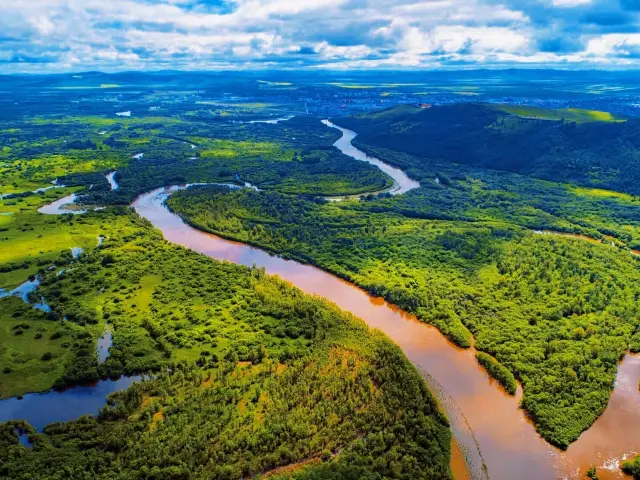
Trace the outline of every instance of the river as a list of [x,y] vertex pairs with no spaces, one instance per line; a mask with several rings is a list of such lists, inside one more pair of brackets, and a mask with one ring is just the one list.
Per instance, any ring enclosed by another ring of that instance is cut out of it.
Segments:
[[413,189],[420,187],[420,183],[412,179],[403,171],[367,154],[353,146],[352,141],[357,135],[355,132],[338,126],[327,120],[323,120],[322,123],[331,128],[335,128],[343,134],[333,145],[344,154],[357,160],[369,163],[377,167],[393,179],[394,185],[386,191],[393,195],[403,194]]
[[[469,474],[473,478],[510,479],[534,480],[563,478],[572,479],[584,478],[587,469],[595,464],[602,480],[624,478],[618,467],[618,461],[638,453],[633,447],[639,448],[638,435],[640,428],[640,395],[637,390],[640,377],[640,356],[629,355],[621,362],[615,388],[606,411],[565,453],[547,444],[538,434],[519,406],[521,388],[515,397],[507,395],[476,362],[473,349],[461,349],[449,342],[437,329],[420,322],[412,315],[319,268],[274,256],[260,249],[203,232],[189,226],[178,216],[169,211],[163,203],[171,193],[185,187],[175,186],[153,190],[138,197],[132,205],[138,213],[161,231],[167,240],[213,258],[248,266],[264,267],[269,274],[277,275],[308,293],[321,296],[361,318],[371,327],[383,331],[398,345],[417,368],[422,372],[448,414],[456,442],[452,466],[457,476],[466,477],[465,467],[455,453],[461,451],[466,461]],[[355,133],[342,129],[345,141],[341,143],[346,154],[352,150],[351,140]],[[0,403],[0,417],[6,401]]]
[[106,178],[110,186],[111,191],[116,190],[120,187],[119,186],[115,178],[115,176],[117,172],[113,171],[106,174]]

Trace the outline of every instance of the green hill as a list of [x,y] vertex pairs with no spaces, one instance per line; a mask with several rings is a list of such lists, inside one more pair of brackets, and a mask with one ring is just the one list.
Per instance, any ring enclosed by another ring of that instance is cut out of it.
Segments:
[[355,142],[359,146],[381,147],[413,155],[420,162],[444,161],[509,171],[555,181],[574,182],[582,185],[607,188],[636,194],[640,191],[640,119],[621,120],[605,112],[572,109],[552,110],[527,107],[474,104],[457,104],[424,108],[402,106],[370,114],[337,119],[336,124],[355,130],[359,134]]

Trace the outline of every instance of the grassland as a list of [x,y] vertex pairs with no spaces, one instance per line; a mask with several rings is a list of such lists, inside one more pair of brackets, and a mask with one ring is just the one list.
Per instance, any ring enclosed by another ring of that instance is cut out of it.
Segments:
[[594,122],[624,122],[624,119],[615,116],[609,112],[573,108],[559,109],[554,109],[534,107],[522,105],[500,105],[495,107],[500,110],[519,117],[536,119],[551,120],[560,120],[577,123]]
[[23,197],[0,200],[0,212],[8,214],[0,216],[0,264],[4,267],[0,273],[0,288],[11,288],[21,283],[64,253],[70,253],[72,248],[77,247],[87,249],[95,246],[101,229],[99,225],[79,216],[69,221],[67,216],[63,218],[43,215],[37,212],[37,208],[64,196],[77,189],[53,189],[44,193]]

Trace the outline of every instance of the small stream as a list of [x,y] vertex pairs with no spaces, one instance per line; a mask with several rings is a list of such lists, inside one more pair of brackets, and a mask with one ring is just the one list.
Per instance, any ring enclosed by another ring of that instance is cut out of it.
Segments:
[[53,202],[43,206],[38,209],[39,213],[50,215],[73,214],[82,214],[86,213],[86,210],[78,209],[70,209],[69,206],[74,204],[77,198],[77,194],[74,193],[67,196],[61,198]]
[[98,340],[97,354],[99,363],[104,363],[109,356],[109,350],[113,343],[113,337],[111,327],[108,323],[105,328],[105,332]]
[[112,191],[116,190],[120,187],[115,179],[115,177],[117,171],[113,171],[106,174],[106,178],[109,184]]

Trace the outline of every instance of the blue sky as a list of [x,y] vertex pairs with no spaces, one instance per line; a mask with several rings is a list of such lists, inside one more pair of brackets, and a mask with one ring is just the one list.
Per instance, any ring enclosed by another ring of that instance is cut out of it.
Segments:
[[640,0],[200,0],[0,0],[0,73],[93,70],[166,69],[321,68],[325,69],[376,68],[477,68],[514,66],[568,68],[640,68]]

